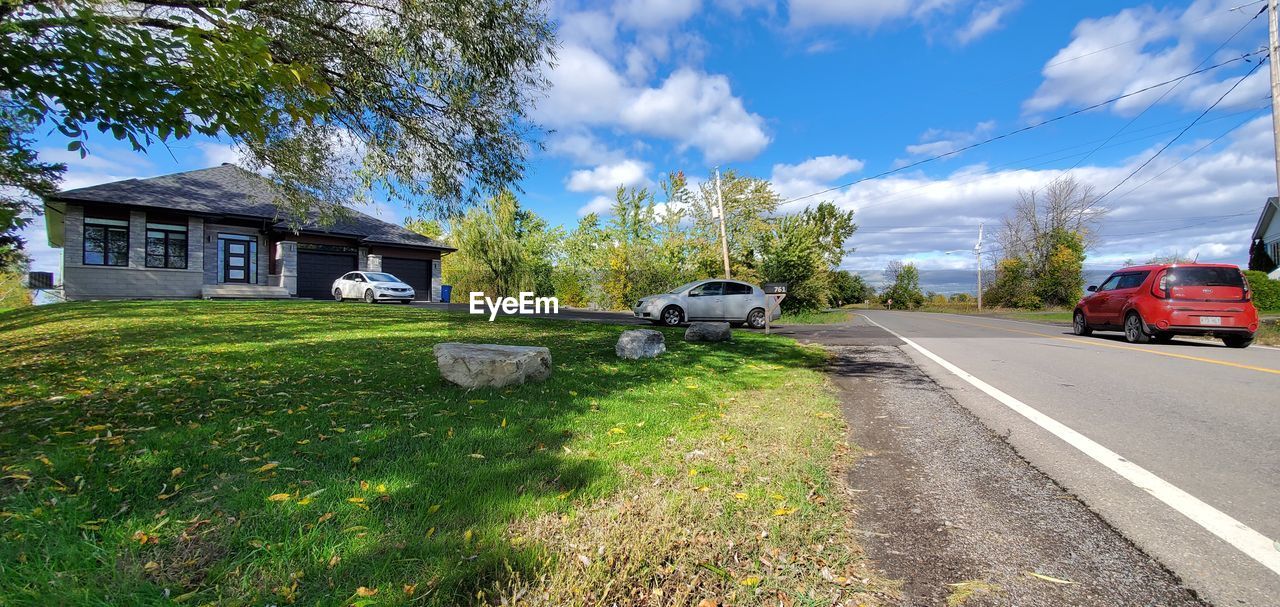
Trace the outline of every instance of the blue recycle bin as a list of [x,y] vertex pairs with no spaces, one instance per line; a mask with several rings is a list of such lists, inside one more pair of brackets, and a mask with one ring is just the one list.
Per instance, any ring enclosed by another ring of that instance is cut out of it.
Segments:
[[440,298],[441,302],[446,303],[450,303],[451,299],[451,295],[452,285],[441,285]]

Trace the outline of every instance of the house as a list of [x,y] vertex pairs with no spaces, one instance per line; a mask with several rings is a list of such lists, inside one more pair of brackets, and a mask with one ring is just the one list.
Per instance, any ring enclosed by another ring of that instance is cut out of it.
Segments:
[[131,179],[61,192],[44,200],[50,246],[63,249],[63,286],[67,299],[236,297],[251,298],[331,298],[330,283],[344,273],[356,270],[387,271],[414,287],[419,299],[439,299],[442,257],[455,249],[394,224],[355,211],[331,225],[305,224],[296,230],[278,217],[273,188],[266,179],[234,165],[226,165],[145,179]]
[[1280,199],[1272,197],[1267,200],[1251,238],[1250,250],[1249,269],[1267,272],[1271,278],[1280,278]]

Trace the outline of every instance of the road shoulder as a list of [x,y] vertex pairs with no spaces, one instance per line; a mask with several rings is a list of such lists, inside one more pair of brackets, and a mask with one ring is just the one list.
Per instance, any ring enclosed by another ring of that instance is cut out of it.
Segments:
[[867,536],[863,546],[889,577],[904,580],[903,605],[939,604],[955,593],[972,592],[966,605],[1146,605],[1185,606],[1204,605],[1173,576],[1048,477],[1027,463],[1003,440],[949,396],[898,347],[886,345],[830,347],[835,357],[831,371],[856,442],[864,451],[848,480],[859,496],[858,527]]

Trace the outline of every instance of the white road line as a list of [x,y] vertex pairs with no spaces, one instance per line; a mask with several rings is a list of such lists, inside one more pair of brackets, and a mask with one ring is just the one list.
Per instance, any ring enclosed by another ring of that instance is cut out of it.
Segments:
[[888,332],[947,370],[1093,459],[1193,521],[1275,573],[1280,575],[1280,545],[1258,532],[1083,435],[965,371],[909,339],[879,324],[865,315],[861,315],[870,323]]
[[[1070,333],[1071,326],[1068,324],[1063,325],[1046,322],[1042,322],[1004,318],[993,316],[985,316],[961,314],[953,314],[933,312],[913,312],[942,316],[961,316],[976,319],[991,320],[1033,326],[1043,328],[1063,328],[1065,333]],[[1213,339],[1205,337],[1187,336],[1176,336],[1175,339],[1180,340],[1184,340],[1205,341],[1213,343],[1219,343],[1217,339]],[[1280,348],[1263,345],[1254,344],[1248,347],[1252,350],[1265,350],[1280,351]],[[1222,349],[1226,349],[1224,345]]]

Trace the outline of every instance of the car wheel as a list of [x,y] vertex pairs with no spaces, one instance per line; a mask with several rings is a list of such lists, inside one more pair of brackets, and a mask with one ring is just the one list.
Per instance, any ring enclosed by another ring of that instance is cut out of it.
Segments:
[[1228,335],[1223,337],[1224,344],[1228,347],[1233,348],[1245,348],[1252,344],[1254,340],[1254,336],[1232,335]]
[[1080,336],[1088,336],[1092,334],[1092,329],[1088,324],[1085,316],[1082,311],[1076,311],[1073,318],[1073,334]]
[[373,290],[371,289],[365,291],[363,301],[370,304],[375,303],[375,298]]
[[748,313],[747,322],[753,329],[761,329],[765,327],[766,321],[765,311],[761,308],[757,308]]
[[1147,332],[1145,325],[1138,313],[1134,312],[1130,312],[1126,317],[1124,327],[1125,340],[1131,343],[1148,343],[1151,337]]
[[678,326],[683,320],[683,313],[679,307],[675,306],[669,306],[663,310],[660,316],[661,324],[668,326]]
[[333,292],[334,300],[340,302],[344,301],[342,294],[342,290],[335,288]]

